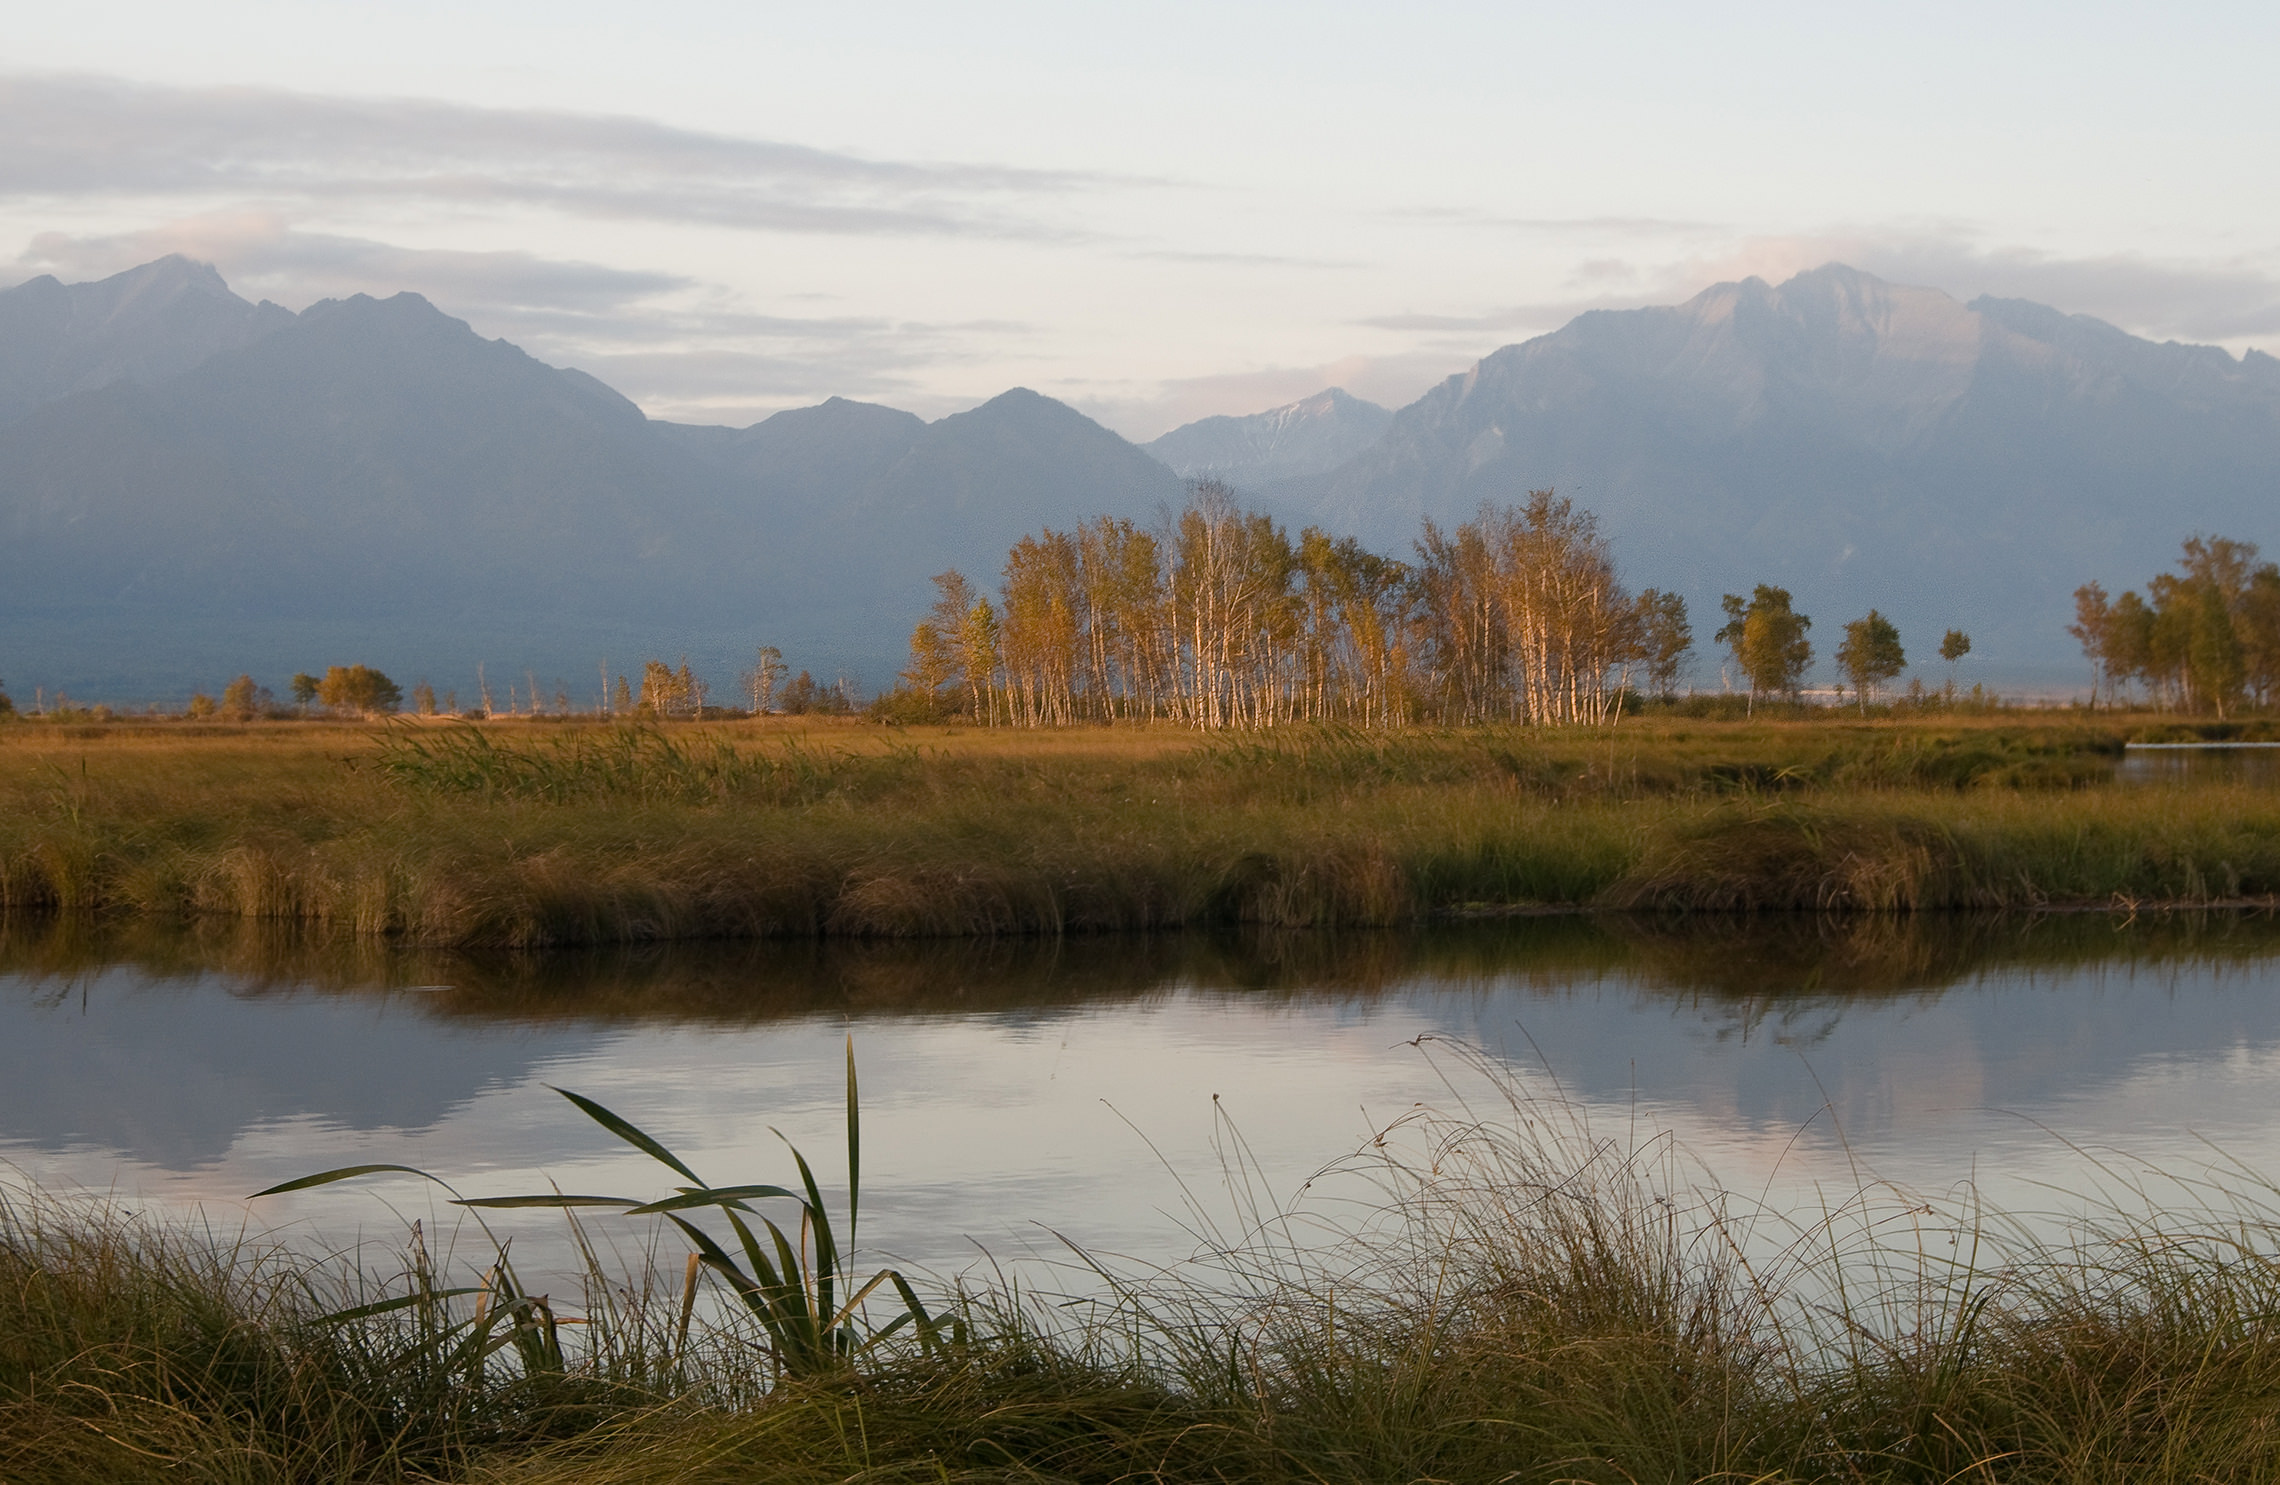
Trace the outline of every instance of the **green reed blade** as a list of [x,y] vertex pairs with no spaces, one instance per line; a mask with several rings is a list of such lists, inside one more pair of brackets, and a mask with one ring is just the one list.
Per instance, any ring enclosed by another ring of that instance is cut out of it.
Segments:
[[753,1293],[765,1296],[779,1295],[790,1286],[797,1270],[788,1269],[780,1274],[755,1236],[734,1210],[725,1210],[725,1214],[738,1235],[754,1277]]
[[[796,1147],[785,1140],[786,1147],[791,1152],[805,1188],[807,1213],[815,1235],[815,1272],[820,1283],[828,1286],[831,1276],[837,1273],[837,1254],[820,1189],[809,1165]],[[819,1303],[819,1308],[828,1309],[828,1297]],[[784,1137],[777,1131],[780,1140]]]
[[845,1040],[848,1168],[849,1187],[847,1240],[850,1253],[856,1251],[860,1172],[860,1135],[856,1064],[851,1031]]
[[338,1168],[284,1182],[255,1193],[248,1200],[320,1186],[374,1173],[401,1173],[415,1175],[451,1190],[450,1183],[422,1169],[397,1164],[375,1163]]
[[340,1310],[315,1317],[318,1324],[338,1324],[398,1311],[439,1300],[481,1294],[483,1286],[472,1286],[410,1294]]
[[939,1334],[938,1323],[930,1314],[913,1287],[899,1271],[889,1270],[884,1274],[891,1281],[904,1305],[906,1311],[881,1332],[882,1337],[897,1328],[906,1321],[913,1322],[923,1346],[931,1352],[939,1347]]
[[546,1085],[572,1103],[606,1129],[701,1187],[707,1183],[662,1144],[632,1124],[600,1104],[574,1092],[551,1085]]
[[629,1207],[626,1215],[644,1215],[676,1211],[708,1206],[726,1206],[744,1201],[773,1198],[800,1200],[799,1194],[787,1188],[773,1185],[747,1185],[716,1188],[698,1188],[670,1198]]
[[780,1228],[771,1220],[763,1217],[762,1221],[773,1239],[778,1255],[782,1277],[781,1289],[793,1301],[792,1310],[804,1322],[812,1317],[805,1286],[802,1282],[803,1270],[798,1253]]
[[448,1204],[462,1207],[493,1209],[520,1208],[556,1208],[606,1206],[634,1209],[640,1206],[639,1198],[586,1195],[538,1194],[503,1197],[457,1199]]

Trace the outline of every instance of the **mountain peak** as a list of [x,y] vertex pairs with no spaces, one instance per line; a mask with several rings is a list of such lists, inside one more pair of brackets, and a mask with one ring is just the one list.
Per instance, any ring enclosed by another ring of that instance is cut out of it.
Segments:
[[1292,403],[1247,416],[1217,416],[1186,424],[1143,446],[1185,478],[1218,478],[1249,486],[1324,473],[1366,449],[1381,436],[1394,414],[1334,387]]
[[1000,393],[964,413],[951,416],[971,416],[977,413],[1031,415],[1055,411],[1074,412],[1067,405],[1028,388],[1016,386]]
[[97,282],[99,287],[115,285],[128,292],[145,291],[151,288],[192,288],[218,296],[236,297],[214,264],[174,252]]
[[99,280],[68,285],[47,274],[0,293],[0,424],[10,423],[38,405],[124,380],[147,384],[184,372],[220,352],[250,343],[294,321],[280,306],[251,304],[231,291],[213,265],[178,255],[169,255]]

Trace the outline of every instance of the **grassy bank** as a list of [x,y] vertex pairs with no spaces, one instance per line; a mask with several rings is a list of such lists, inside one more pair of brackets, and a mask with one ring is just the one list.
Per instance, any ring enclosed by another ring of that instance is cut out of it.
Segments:
[[1772,1217],[1672,1180],[1667,1153],[1599,1140],[1554,1109],[1489,1101],[1459,1120],[1416,1116],[1316,1185],[1362,1193],[1360,1205],[1232,1214],[1188,1269],[1095,1277],[1084,1303],[989,1282],[935,1298],[937,1330],[897,1332],[839,1362],[785,1374],[744,1312],[709,1289],[685,1332],[679,1254],[665,1242],[653,1281],[592,1274],[583,1297],[535,1301],[481,1260],[454,1266],[420,1242],[329,1262],[21,1196],[0,1207],[0,1476],[13,1481],[651,1482],[808,1481],[2203,1481],[2271,1478],[2280,1467],[2280,1277],[2273,1214],[2257,1198],[2165,1189],[2142,1215],[2040,1241],[1965,1203],[1872,1191],[1765,1240]]
[[2241,786],[2124,788],[2110,782],[2124,733],[2085,724],[1986,723],[1660,722],[1592,732],[1477,731],[1379,736],[1306,732],[1238,742],[1167,731],[1028,733],[757,723],[627,732],[589,726],[388,729],[318,726],[0,729],[0,907],[17,910],[291,919],[439,946],[533,946],[699,937],[1017,935],[1250,924],[1277,927],[1353,926],[1531,909],[1876,911],[2230,901],[2280,892],[2280,800]]

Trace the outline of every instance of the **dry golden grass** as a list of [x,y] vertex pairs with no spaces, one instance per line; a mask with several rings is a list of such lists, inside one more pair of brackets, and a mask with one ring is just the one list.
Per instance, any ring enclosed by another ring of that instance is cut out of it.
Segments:
[[1598,732],[1422,731],[1386,736],[1307,729],[1229,739],[1162,727],[1031,732],[776,719],[631,733],[587,724],[0,727],[0,907],[298,920],[429,944],[525,946],[698,937],[1046,935],[1243,923],[1277,927],[1399,924],[1435,916],[1548,908],[1877,911],[2248,899],[2280,892],[2280,805],[2252,787],[2122,788],[2110,782],[2122,732],[2062,716],[2051,720],[1636,722]]

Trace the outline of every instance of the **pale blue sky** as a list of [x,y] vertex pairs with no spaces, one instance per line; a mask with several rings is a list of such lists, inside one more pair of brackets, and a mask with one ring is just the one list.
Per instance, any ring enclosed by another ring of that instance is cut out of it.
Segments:
[[1021,383],[1073,402],[1139,438],[1204,412],[1253,411],[1335,383],[1389,404],[1584,307],[1673,301],[1723,277],[1784,274],[1832,258],[1955,293],[2029,296],[2149,334],[2280,351],[2279,7],[2014,6],[971,5],[132,3],[6,6],[0,93],[0,279],[96,276],[170,249],[213,259],[242,291],[299,306],[329,294],[409,288],[555,362],[589,368],[663,416],[735,422],[839,392],[939,415]]

